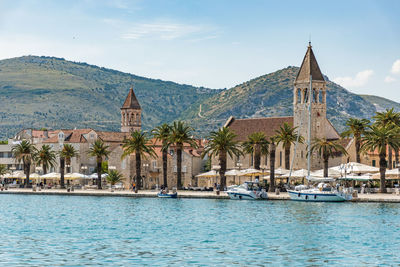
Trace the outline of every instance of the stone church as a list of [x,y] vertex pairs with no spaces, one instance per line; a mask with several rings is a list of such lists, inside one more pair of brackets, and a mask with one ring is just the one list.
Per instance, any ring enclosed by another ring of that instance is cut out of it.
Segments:
[[[247,136],[255,132],[264,132],[268,138],[273,136],[285,122],[292,126],[298,127],[300,133],[307,141],[308,135],[308,124],[309,120],[308,107],[308,103],[311,103],[311,112],[312,116],[311,127],[311,141],[315,138],[325,138],[329,140],[339,140],[341,136],[326,117],[327,109],[326,97],[327,93],[326,82],[320,69],[312,49],[311,43],[309,45],[294,83],[293,96],[293,116],[287,117],[271,117],[240,119],[230,117],[224,125],[233,130],[237,135],[237,140],[242,142],[246,140]],[[298,144],[296,152],[293,169],[307,169],[307,144]],[[251,154],[243,157],[228,160],[228,169],[239,168],[243,169],[252,167],[253,163]],[[284,167],[284,149],[280,144],[276,149],[276,157],[275,168]],[[313,152],[311,159],[311,170],[323,169],[323,162],[320,156]],[[342,160],[341,156],[330,159],[329,166],[339,165]],[[269,168],[269,161],[264,155],[261,161],[262,168]],[[307,90],[312,90],[313,95],[313,99],[308,99],[309,91]],[[290,155],[292,160],[294,149],[293,144]],[[310,79],[312,79],[312,88],[310,88]],[[212,164],[218,164],[216,161]]]

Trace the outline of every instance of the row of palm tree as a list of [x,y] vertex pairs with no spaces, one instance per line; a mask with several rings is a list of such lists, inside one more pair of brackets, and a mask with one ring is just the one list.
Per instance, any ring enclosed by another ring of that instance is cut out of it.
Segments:
[[[291,127],[288,123],[284,123],[274,135],[268,137],[262,132],[255,132],[249,135],[244,142],[240,142],[236,139],[237,135],[228,128],[223,127],[217,131],[212,132],[208,137],[209,142],[207,144],[203,155],[208,155],[212,157],[218,157],[220,166],[219,174],[220,174],[222,188],[226,187],[226,176],[225,178],[227,156],[234,157],[239,157],[244,154],[250,154],[253,158],[253,167],[258,170],[260,169],[260,163],[262,155],[269,157],[270,165],[270,182],[269,191],[272,192],[275,190],[275,172],[276,146],[281,144],[284,149],[285,157],[285,168],[290,170],[290,156],[291,146],[297,142],[304,143],[304,138],[297,133],[297,127]],[[317,152],[322,158],[324,162],[324,175],[328,177],[328,167],[329,159],[339,153],[347,154],[345,150],[338,142],[323,139],[314,138],[310,148],[312,152]]]
[[303,142],[304,138],[298,135],[295,127],[290,126],[288,123],[284,123],[276,133],[275,135],[268,137],[262,132],[255,132],[249,135],[246,141],[240,142],[236,139],[237,135],[228,128],[224,127],[216,131],[211,132],[208,138],[209,141],[202,156],[207,155],[211,157],[218,157],[220,167],[219,172],[221,180],[221,187],[225,189],[226,183],[226,177],[225,177],[227,157],[229,155],[232,159],[234,156],[239,157],[244,154],[251,154],[253,157],[253,164],[255,169],[260,170],[261,155],[269,156],[270,162],[270,185],[269,190],[271,191],[275,190],[274,176],[276,147],[279,143],[283,145],[285,152],[285,168],[290,169],[290,153],[291,145],[297,141],[301,143]]
[[167,171],[168,161],[168,150],[171,146],[176,150],[177,182],[177,188],[181,190],[183,186],[182,181],[182,154],[185,146],[188,146],[192,148],[197,148],[198,146],[192,134],[193,133],[193,129],[185,123],[181,121],[177,121],[172,124],[162,124],[151,131],[151,134],[146,132],[138,131],[134,131],[124,142],[123,147],[124,151],[122,157],[122,159],[132,154],[135,154],[136,173],[135,178],[136,185],[135,188],[136,193],[141,186],[141,164],[142,158],[152,157],[151,158],[157,157],[154,149],[155,145],[151,140],[152,137],[161,142],[161,146],[163,166],[163,186],[168,187]]
[[392,155],[394,149],[396,166],[397,167],[399,160],[400,138],[400,113],[395,112],[393,108],[381,112],[377,112],[373,118],[373,122],[363,119],[350,118],[346,123],[348,129],[342,133],[342,137],[353,137],[355,141],[356,153],[356,161],[360,163],[361,161],[361,154],[376,151],[378,152],[380,173],[380,192],[386,192],[386,183],[385,174],[387,168],[392,169],[393,167],[393,162]]

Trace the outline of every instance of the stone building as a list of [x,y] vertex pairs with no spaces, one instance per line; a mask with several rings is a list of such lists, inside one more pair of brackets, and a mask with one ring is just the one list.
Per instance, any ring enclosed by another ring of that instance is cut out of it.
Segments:
[[[311,122],[311,141],[315,138],[325,138],[329,140],[339,140],[340,136],[326,116],[326,93],[326,82],[321,72],[310,44],[308,47],[299,71],[294,83],[293,96],[293,116],[285,117],[272,117],[241,119],[230,117],[227,121],[224,126],[233,130],[237,135],[237,140],[241,142],[245,141],[249,135],[255,132],[264,132],[268,138],[275,135],[281,126],[285,123],[298,128],[301,135],[307,140],[308,138],[308,123],[309,119],[308,110],[308,104],[311,104],[312,121]],[[253,166],[253,160],[252,155],[246,155],[239,158],[229,158],[227,164],[227,169],[238,168],[246,169]],[[307,168],[307,144],[298,144],[294,161],[293,169]],[[284,150],[281,144],[276,147],[276,158],[275,167],[284,167]],[[311,170],[323,169],[323,162],[321,157],[314,152],[311,157]],[[340,164],[342,160],[341,155],[329,160],[330,167]],[[266,156],[262,156],[261,163],[261,168],[269,168],[269,161]],[[313,99],[308,99],[309,89],[313,91]],[[213,165],[218,165],[217,159],[213,159]],[[292,146],[290,155],[293,156],[294,150],[294,146]],[[312,88],[310,88],[310,79],[312,79]]]
[[[9,140],[8,144],[0,145],[0,164],[6,164],[9,169],[22,170],[22,164],[16,162],[11,153],[12,146],[24,140],[28,140],[39,149],[45,144],[50,145],[53,150],[58,153],[62,148],[64,144],[71,144],[78,152],[79,156],[71,159],[71,165],[66,167],[66,172],[90,174],[96,171],[97,165],[96,158],[88,156],[88,152],[92,144],[98,139],[102,140],[109,148],[111,152],[109,156],[104,160],[108,162],[109,168],[118,170],[125,178],[125,185],[128,189],[136,174],[135,167],[135,156],[131,155],[121,159],[123,152],[122,146],[125,139],[129,137],[131,132],[141,129],[141,108],[139,102],[134,93],[133,88],[130,88],[129,92],[121,108],[121,132],[99,131],[90,128],[86,129],[62,129],[49,131],[45,130],[26,129],[22,130]],[[183,153],[182,176],[183,185],[187,186],[194,183],[194,177],[200,172],[203,167],[204,163],[200,155],[204,148],[202,140],[197,140],[199,147],[198,149],[192,149],[185,145]],[[162,167],[161,144],[152,139],[155,147],[157,158],[148,158],[142,159],[142,165],[141,172],[143,183],[145,188],[151,188],[162,184]],[[171,147],[168,158],[168,182],[169,186],[176,186],[176,155],[174,148]],[[59,157],[57,156],[55,167],[48,170],[48,172],[60,172],[59,167]],[[41,168],[32,164],[31,171],[41,173]]]

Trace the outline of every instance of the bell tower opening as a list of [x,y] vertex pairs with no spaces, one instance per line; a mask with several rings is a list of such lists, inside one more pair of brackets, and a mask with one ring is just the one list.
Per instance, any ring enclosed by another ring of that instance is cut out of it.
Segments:
[[127,132],[140,131],[141,129],[141,108],[139,103],[134,93],[133,88],[134,87],[131,87],[123,105],[121,108],[121,132]]

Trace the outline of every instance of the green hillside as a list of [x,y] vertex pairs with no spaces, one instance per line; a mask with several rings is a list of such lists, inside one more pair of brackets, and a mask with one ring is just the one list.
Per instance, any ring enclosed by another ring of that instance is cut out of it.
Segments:
[[18,131],[24,128],[70,128],[91,127],[96,129],[113,130],[120,130],[120,108],[132,83],[135,87],[135,92],[143,110],[143,120],[144,128],[148,129],[164,122],[168,122],[175,119],[192,104],[199,102],[217,93],[220,90],[214,90],[141,77],[113,70],[86,64],[67,61],[63,59],[51,57],[24,56],[0,61],[0,140],[12,136]]
[[[191,106],[189,110],[185,114],[183,118],[191,123],[203,133],[223,124],[231,115],[240,118],[247,118],[267,116],[291,116],[293,113],[293,83],[299,69],[298,67],[288,67],[281,70],[256,78],[213,96],[201,103],[201,112],[199,116],[200,105],[196,104]],[[374,113],[376,109],[372,104],[360,96],[352,93],[332,82],[326,77],[328,90],[327,98],[328,112],[328,117],[339,131],[343,131],[345,122],[349,117],[370,118]]]
[[[67,61],[63,59],[50,57],[25,56],[0,61],[0,140],[10,137],[23,128],[78,128],[89,127],[101,130],[120,130],[120,108],[132,83],[135,88],[135,92],[143,110],[143,129],[150,129],[164,122],[170,122],[177,119],[182,119],[194,126],[199,136],[205,136],[212,130],[223,125],[229,117],[246,118],[268,116],[283,116],[292,115],[293,82],[298,71],[298,67],[288,67],[243,83],[227,90],[216,90],[141,77],[87,64]],[[360,96],[352,93],[332,82],[326,77],[328,84],[328,117],[339,131],[343,130],[346,119],[350,117],[371,118],[375,111],[393,107],[400,111],[400,104],[386,99],[374,96]]]

